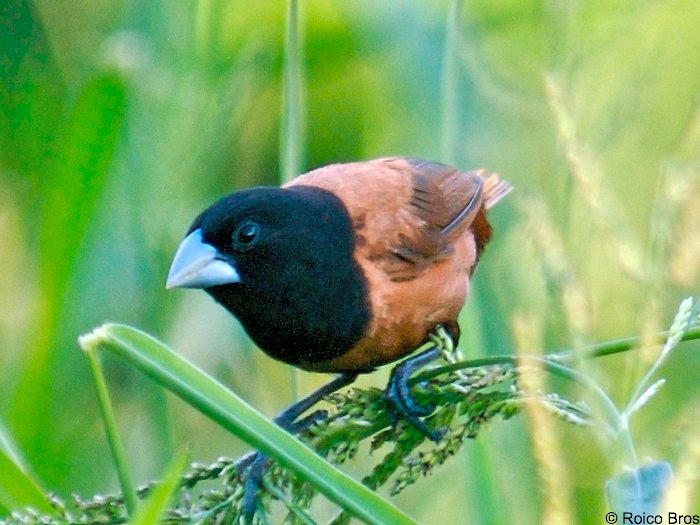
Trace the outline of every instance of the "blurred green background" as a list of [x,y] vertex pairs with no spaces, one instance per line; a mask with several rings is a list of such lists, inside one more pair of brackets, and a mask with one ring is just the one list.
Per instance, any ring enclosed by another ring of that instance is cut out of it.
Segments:
[[[0,415],[4,434],[14,442],[44,487],[61,495],[105,493],[117,487],[86,361],[76,343],[77,336],[108,320],[133,324],[161,338],[271,416],[293,397],[289,370],[253,348],[238,324],[203,293],[163,289],[170,258],[193,217],[219,195],[254,184],[278,184],[285,3],[260,1],[4,0],[0,8]],[[517,190],[492,213],[496,233],[475,280],[474,291],[462,318],[464,354],[515,353],[511,330],[514,315],[535,321],[544,347],[527,349],[535,353],[668,327],[680,298],[700,292],[700,4],[695,0],[645,2],[599,1],[469,0],[458,18],[456,97],[446,109],[457,126],[450,160],[443,151],[443,58],[448,2],[307,0],[303,5],[306,142],[303,167],[396,154],[451,161],[464,168],[487,167],[511,182]],[[526,417],[495,425],[433,477],[409,489],[395,501],[422,523],[540,523],[549,496],[540,483]],[[108,371],[135,478],[140,481],[158,477],[175,453],[190,448],[193,461],[243,453],[246,447],[121,363],[108,361]],[[661,371],[668,384],[634,421],[633,433],[640,455],[698,468],[698,344],[684,344]],[[604,512],[603,484],[616,467],[591,430],[555,423],[568,504],[578,523],[600,523]],[[593,362],[590,373],[622,404],[647,363],[643,351]],[[306,393],[327,378],[300,373],[298,391]],[[387,370],[363,378],[361,384],[384,386]],[[362,457],[350,468],[360,476],[372,463]],[[687,489],[695,494],[697,474]]]

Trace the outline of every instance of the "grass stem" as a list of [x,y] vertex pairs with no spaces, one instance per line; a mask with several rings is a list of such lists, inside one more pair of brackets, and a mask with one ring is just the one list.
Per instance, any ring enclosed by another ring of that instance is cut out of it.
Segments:
[[[584,347],[575,351],[569,349],[546,355],[548,359],[559,362],[570,362],[574,357],[576,351],[580,357],[587,358],[594,358],[607,356],[628,351],[634,348],[640,344],[642,339],[639,335],[615,340],[607,341]],[[700,325],[688,329],[680,341],[700,340]],[[662,344],[668,337],[670,331],[659,332],[654,338],[654,341]]]
[[86,349],[85,353],[88,359],[97,391],[98,401],[106,432],[108,441],[115,464],[126,507],[130,516],[134,516],[137,506],[137,496],[135,486],[128,467],[125,449],[119,433],[100,358],[95,348]]
[[303,116],[303,92],[302,63],[300,37],[299,0],[288,0],[287,9],[283,71],[283,94],[280,136],[280,160],[281,178],[284,182],[288,181],[301,174],[304,145]]
[[[587,346],[577,350],[568,349],[547,354],[541,358],[549,362],[561,364],[568,364],[572,362],[576,353],[580,357],[591,359],[625,352],[637,347],[642,340],[638,335],[630,337],[607,341]],[[518,358],[513,355],[495,355],[464,361],[435,368],[420,374],[411,379],[410,384],[414,385],[441,375],[450,373],[460,370],[486,366],[507,364],[514,365],[518,364]],[[700,340],[700,325],[689,329],[682,337],[680,341]],[[668,330],[660,333],[653,339],[661,343],[668,337]]]
[[456,153],[459,136],[459,66],[458,58],[459,54],[459,25],[462,9],[463,0],[451,0],[449,7],[446,24],[445,45],[443,54],[441,95],[442,117],[441,123],[442,133],[442,151],[441,160],[448,164],[453,165],[457,163]]

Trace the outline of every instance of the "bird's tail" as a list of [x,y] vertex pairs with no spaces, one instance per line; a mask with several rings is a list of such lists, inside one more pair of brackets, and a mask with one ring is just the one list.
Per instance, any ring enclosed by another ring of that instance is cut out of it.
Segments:
[[506,181],[501,179],[497,174],[490,174],[484,178],[483,190],[483,203],[485,208],[489,209],[499,202],[504,197],[514,188]]

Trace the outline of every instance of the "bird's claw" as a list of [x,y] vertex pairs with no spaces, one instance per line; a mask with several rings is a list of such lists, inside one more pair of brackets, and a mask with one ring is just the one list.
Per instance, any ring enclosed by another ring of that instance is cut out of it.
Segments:
[[435,410],[435,406],[431,406],[418,403],[411,394],[408,382],[412,373],[416,370],[434,359],[439,355],[439,350],[436,346],[420,354],[401,363],[393,369],[384,395],[389,404],[393,418],[393,424],[401,417],[434,442],[438,442],[444,437],[447,428],[434,429],[427,425],[421,418],[429,415]]
[[446,428],[434,429],[428,426],[420,417],[430,415],[435,408],[424,405],[419,405],[410,397],[405,401],[397,392],[397,388],[390,383],[385,394],[385,399],[388,401],[390,410],[390,417],[392,425],[396,425],[400,418],[406,421],[431,440],[435,442],[441,441],[446,432]]
[[319,409],[304,417],[296,422],[295,427],[296,432],[299,432],[309,428],[311,426],[327,419],[329,414],[327,410]]
[[263,477],[268,460],[266,456],[258,452],[255,452],[251,461],[248,464],[245,469],[244,494],[241,509],[242,516],[245,524],[251,525],[258,507],[258,493],[261,487]]
[[[333,380],[306,397],[290,406],[275,417],[274,422],[280,427],[293,435],[296,435],[329,416],[326,410],[316,410],[309,414],[300,418],[302,414],[324,397],[353,382],[357,374],[340,374]],[[241,511],[246,524],[252,524],[255,514],[258,510],[259,504],[259,494],[268,460],[267,456],[259,452],[253,452],[246,455],[237,462],[236,469],[239,476],[244,479],[244,493]]]

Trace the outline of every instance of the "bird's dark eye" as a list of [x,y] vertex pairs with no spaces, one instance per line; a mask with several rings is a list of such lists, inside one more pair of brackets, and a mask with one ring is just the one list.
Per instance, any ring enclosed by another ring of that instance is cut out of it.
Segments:
[[259,224],[252,222],[245,222],[238,227],[233,234],[233,248],[240,250],[245,250],[251,247],[255,242],[257,238],[259,230]]

